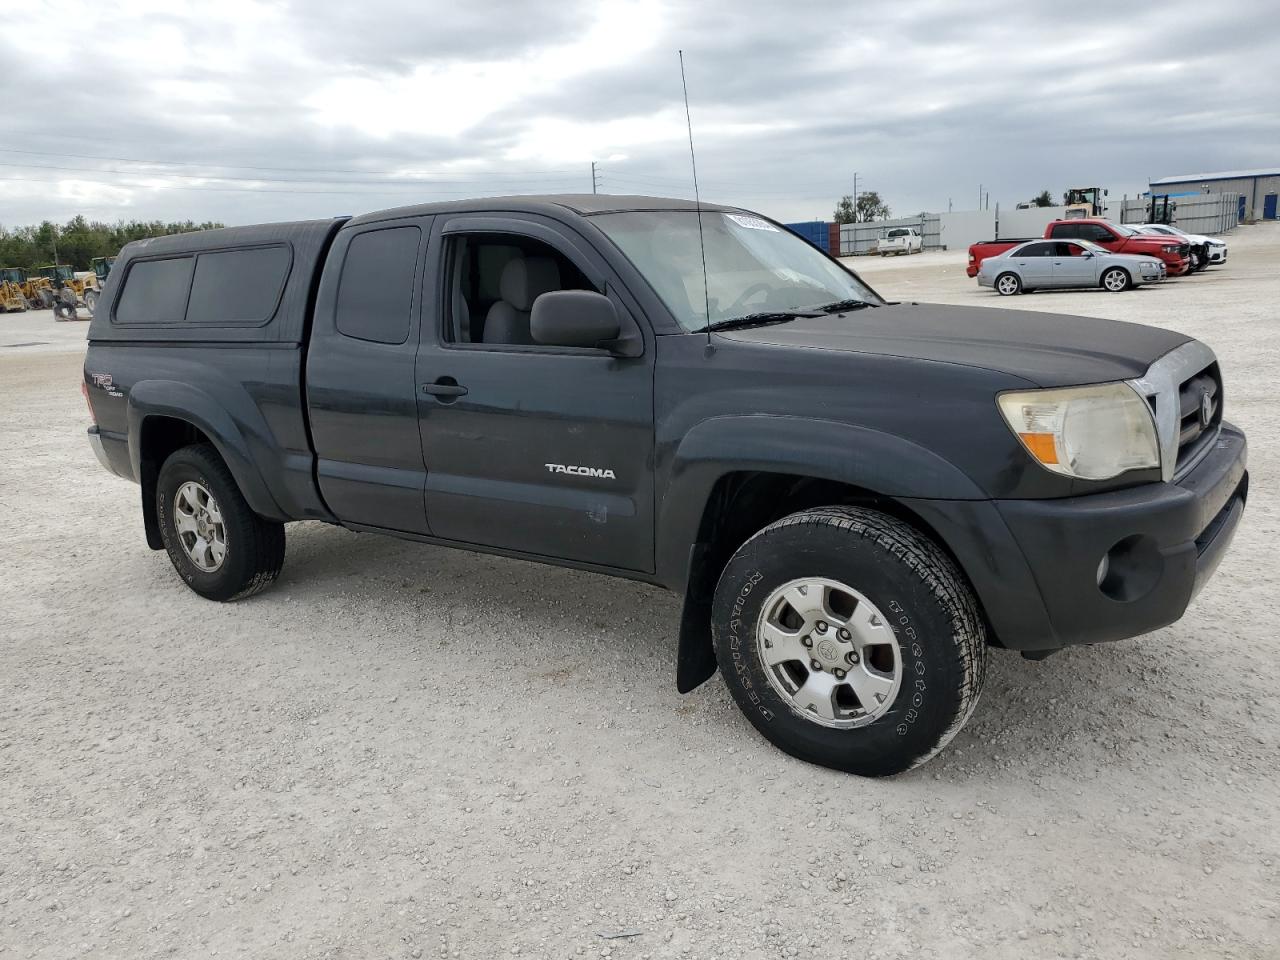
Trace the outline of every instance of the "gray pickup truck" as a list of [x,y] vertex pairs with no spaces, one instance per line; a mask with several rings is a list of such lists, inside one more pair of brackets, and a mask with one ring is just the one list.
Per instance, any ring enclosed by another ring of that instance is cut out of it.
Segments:
[[95,421],[88,436],[107,469],[140,484],[144,536],[202,597],[230,601],[268,587],[283,567],[286,523],[311,519],[367,532],[557,564],[657,584],[683,594],[675,678],[685,692],[719,671],[752,725],[796,757],[863,775],[895,774],[931,757],[959,730],[978,702],[990,647],[1041,658],[1067,645],[1129,638],[1177,620],[1220,561],[1242,516],[1248,488],[1245,436],[1224,420],[1224,379],[1210,348],[1175,332],[1108,320],[886,301],[852,272],[769,219],[741,209],[651,198],[586,195],[430,204],[341,219],[234,228],[130,243],[112,269],[90,330],[83,385]]

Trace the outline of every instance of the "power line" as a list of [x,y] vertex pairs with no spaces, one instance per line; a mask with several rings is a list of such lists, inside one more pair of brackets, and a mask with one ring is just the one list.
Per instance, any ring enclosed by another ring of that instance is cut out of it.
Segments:
[[[331,183],[341,185],[404,185],[408,186],[429,185],[435,183],[482,183],[487,178],[461,179],[412,178],[348,179],[328,179],[282,178],[251,176],[244,177],[214,174],[185,174],[166,171],[142,171],[111,169],[99,169],[51,164],[22,163],[0,160],[0,167],[11,167],[25,169],[54,170],[88,174],[111,175],[141,178],[152,177],[166,177],[187,180],[263,183],[304,184]],[[574,182],[570,177],[529,177],[525,178],[504,178],[498,182],[566,184]]]
[[[341,190],[291,190],[287,189],[220,187],[204,185],[183,186],[174,184],[150,185],[113,183],[96,180],[85,180],[96,185],[120,189],[145,190],[153,189],[190,192],[221,192],[267,194],[285,194],[339,196],[388,196],[405,197],[405,187],[395,191],[383,191],[374,189],[345,191]],[[416,195],[470,198],[477,196],[477,190],[456,190],[452,191],[415,191]],[[0,181],[51,184],[63,182],[66,178],[36,178],[0,176]],[[539,193],[545,191],[514,189],[514,193]],[[480,195],[491,195],[481,190]]]
[[[262,166],[227,164],[228,163],[133,158],[112,156],[46,152],[5,148],[0,148],[0,153],[7,153],[68,159],[81,159],[188,167],[254,170],[273,172],[360,174],[369,174],[369,169],[352,169]],[[548,168],[535,171],[505,171],[502,176],[514,176],[544,174],[573,174],[572,170],[564,168]],[[456,169],[439,172],[450,176],[464,173]],[[429,175],[432,171],[418,171]]]

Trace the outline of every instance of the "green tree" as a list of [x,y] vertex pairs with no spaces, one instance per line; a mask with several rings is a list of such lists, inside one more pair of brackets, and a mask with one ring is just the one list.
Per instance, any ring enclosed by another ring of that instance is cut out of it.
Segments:
[[1046,189],[1032,199],[1032,203],[1037,207],[1047,207],[1054,206],[1049,189]]
[[835,208],[833,216],[834,221],[840,224],[853,223],[857,220],[852,195],[844,195],[838,202]]
[[858,195],[855,208],[855,222],[871,222],[877,220],[887,220],[890,216],[890,209],[881,199],[877,191],[868,191]]
[[82,216],[75,216],[61,227],[47,220],[38,225],[9,228],[0,227],[0,267],[19,267],[30,268],[55,262],[55,248],[58,262],[70,264],[77,270],[89,270],[94,257],[115,256],[124,245],[134,240],[180,233],[219,228],[223,224],[214,222],[117,221],[113,224],[88,220]]

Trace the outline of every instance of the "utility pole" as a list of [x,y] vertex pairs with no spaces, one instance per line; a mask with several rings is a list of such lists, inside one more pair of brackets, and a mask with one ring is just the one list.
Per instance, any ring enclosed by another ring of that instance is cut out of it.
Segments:
[[591,165],[592,193],[594,194],[598,194],[599,177],[597,173],[597,162],[592,160]]
[[858,223],[858,210],[857,206],[858,194],[858,188],[857,184],[858,180],[858,173],[854,172],[853,178],[854,184],[853,200],[854,208],[854,222]]
[[983,207],[983,186],[980,182],[979,189],[979,199],[978,208],[980,211]]

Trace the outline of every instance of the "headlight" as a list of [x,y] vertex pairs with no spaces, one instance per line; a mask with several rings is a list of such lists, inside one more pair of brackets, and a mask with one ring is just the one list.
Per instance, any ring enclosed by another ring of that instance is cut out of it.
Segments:
[[997,399],[1002,415],[1031,456],[1048,470],[1071,477],[1096,480],[1109,479],[1131,469],[1160,467],[1157,435],[1152,413],[1146,401],[1126,383],[1112,383],[1089,386],[1001,393]]
[[1176,245],[1166,245],[1162,248],[1165,253],[1175,253],[1175,254],[1179,252],[1179,247]]
[[1151,261],[1147,261],[1142,264],[1144,268],[1154,270],[1158,269],[1159,263]]

